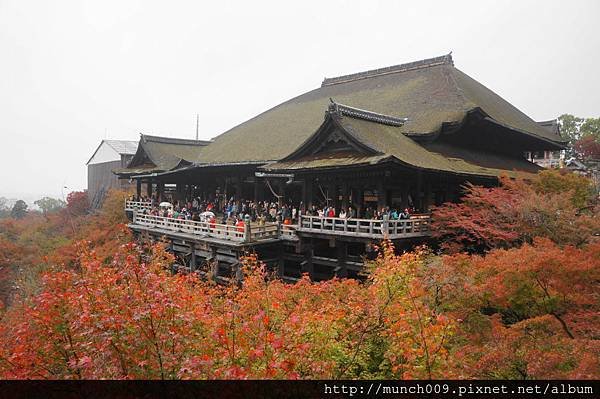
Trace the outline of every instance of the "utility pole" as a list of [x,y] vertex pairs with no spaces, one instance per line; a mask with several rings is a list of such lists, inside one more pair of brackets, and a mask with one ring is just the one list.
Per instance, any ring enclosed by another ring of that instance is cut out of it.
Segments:
[[196,140],[200,139],[199,138],[199,114],[195,115],[197,116],[196,121]]

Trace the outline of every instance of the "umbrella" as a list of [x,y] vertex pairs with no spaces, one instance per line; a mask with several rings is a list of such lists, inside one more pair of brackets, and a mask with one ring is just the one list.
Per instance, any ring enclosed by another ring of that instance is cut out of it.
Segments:
[[172,207],[172,204],[168,202],[162,202],[158,205],[161,207]]
[[214,213],[209,211],[205,211],[200,214],[201,221],[204,221],[212,219],[215,215]]

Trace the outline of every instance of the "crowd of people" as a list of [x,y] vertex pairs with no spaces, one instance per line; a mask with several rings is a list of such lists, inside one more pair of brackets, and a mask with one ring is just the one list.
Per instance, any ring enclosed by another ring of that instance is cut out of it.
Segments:
[[377,220],[382,219],[386,216],[391,220],[406,219],[410,218],[410,215],[415,211],[405,207],[404,211],[400,211],[396,208],[385,207],[380,209],[366,207],[362,215],[358,215],[356,208],[352,206],[348,206],[347,208],[340,208],[338,212],[335,207],[330,206],[318,207],[314,205],[308,209],[305,215],[309,216],[330,217],[335,217],[345,219],[361,218],[366,219],[373,219]]
[[359,214],[356,207],[350,206],[337,209],[332,206],[324,204],[320,206],[312,205],[302,213],[304,207],[302,201],[298,204],[284,203],[280,206],[277,202],[269,201],[236,200],[232,198],[220,205],[215,201],[204,201],[199,198],[195,198],[190,201],[174,201],[163,207],[155,196],[152,197],[133,197],[129,199],[151,204],[148,208],[144,210],[144,214],[180,219],[226,224],[242,225],[246,219],[261,224],[268,222],[279,222],[285,224],[296,224],[300,213],[306,216],[331,217],[346,219],[360,218],[367,219],[383,219],[387,216],[390,220],[409,219],[415,210],[407,207],[402,211],[396,208],[384,207],[379,209],[371,207],[367,207]]

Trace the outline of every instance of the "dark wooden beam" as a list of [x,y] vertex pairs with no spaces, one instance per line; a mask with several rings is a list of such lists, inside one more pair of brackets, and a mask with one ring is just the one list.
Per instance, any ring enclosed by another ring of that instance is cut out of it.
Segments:
[[348,275],[346,260],[347,254],[347,243],[342,241],[337,241],[337,255],[338,265],[337,269],[336,276],[342,278],[346,278]]

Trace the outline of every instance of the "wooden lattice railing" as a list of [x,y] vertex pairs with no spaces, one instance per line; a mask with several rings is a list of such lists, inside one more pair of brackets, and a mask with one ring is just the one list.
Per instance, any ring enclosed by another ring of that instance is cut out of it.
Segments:
[[266,239],[298,240],[297,232],[316,233],[330,235],[359,237],[375,239],[381,239],[385,238],[394,239],[429,236],[430,232],[430,215],[414,215],[407,219],[390,220],[386,219],[351,219],[300,215],[297,224],[266,223],[262,224],[252,223],[248,220],[241,226],[189,220],[150,215],[146,213],[150,208],[150,202],[141,202],[127,201],[125,210],[133,212],[133,224],[163,230],[190,234],[240,242],[253,242]]
[[301,216],[297,231],[302,232],[306,232],[350,236],[372,238],[386,238],[394,239],[426,236],[429,235],[430,215],[414,215],[407,219],[399,219],[395,220],[383,219],[353,219],[312,216]]

